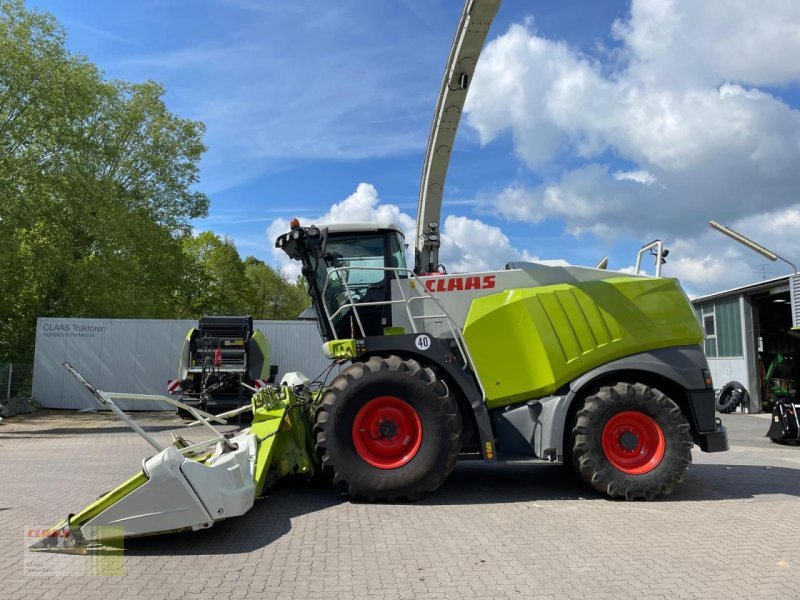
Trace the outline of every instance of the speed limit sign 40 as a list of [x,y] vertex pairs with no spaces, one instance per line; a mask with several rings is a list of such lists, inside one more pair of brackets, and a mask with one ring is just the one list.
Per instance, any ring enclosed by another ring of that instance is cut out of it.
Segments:
[[415,344],[416,348],[422,351],[427,351],[431,346],[431,340],[430,336],[422,334],[416,337]]

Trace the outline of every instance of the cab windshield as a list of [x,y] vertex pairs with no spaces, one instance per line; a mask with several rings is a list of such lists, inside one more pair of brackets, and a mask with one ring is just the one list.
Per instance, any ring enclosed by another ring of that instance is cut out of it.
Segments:
[[[386,272],[384,267],[406,269],[403,239],[399,233],[332,234],[328,236],[323,256],[314,264],[314,275],[319,291],[324,293],[324,300],[330,315],[334,315],[332,325],[340,334],[348,334],[347,329],[352,327],[352,309],[347,309],[335,314],[344,304],[355,303],[381,302],[389,299],[388,281],[395,277],[406,277],[406,272]],[[366,329],[382,330],[383,326],[387,325],[390,312],[386,306],[360,308],[358,315]],[[348,322],[342,327],[343,320]]]

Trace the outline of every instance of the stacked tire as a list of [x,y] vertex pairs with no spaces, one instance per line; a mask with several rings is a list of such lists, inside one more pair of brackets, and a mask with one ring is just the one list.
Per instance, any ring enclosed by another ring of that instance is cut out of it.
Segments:
[[724,385],[717,394],[715,403],[717,412],[724,414],[732,413],[740,406],[749,406],[750,399],[749,394],[742,384],[737,381],[731,381]]

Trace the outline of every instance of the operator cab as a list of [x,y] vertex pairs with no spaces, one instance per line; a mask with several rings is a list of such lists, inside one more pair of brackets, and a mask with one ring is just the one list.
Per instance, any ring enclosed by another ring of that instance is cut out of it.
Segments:
[[405,255],[404,235],[395,225],[380,223],[355,223],[302,227],[293,219],[291,232],[277,237],[276,246],[286,252],[289,257],[301,261],[303,275],[307,281],[321,334],[326,340],[381,335],[386,327],[391,327],[391,279],[408,277]]

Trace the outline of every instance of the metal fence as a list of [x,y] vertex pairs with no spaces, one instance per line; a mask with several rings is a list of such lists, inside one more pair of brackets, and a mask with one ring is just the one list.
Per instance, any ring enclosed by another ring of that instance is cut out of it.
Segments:
[[31,395],[33,372],[33,365],[24,363],[0,363],[0,399],[7,399],[15,397],[30,397]]

